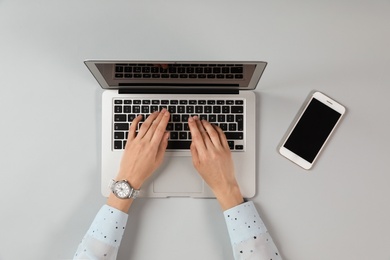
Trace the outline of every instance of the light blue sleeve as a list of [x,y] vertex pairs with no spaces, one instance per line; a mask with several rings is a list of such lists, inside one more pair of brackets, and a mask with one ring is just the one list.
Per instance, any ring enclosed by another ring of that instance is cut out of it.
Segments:
[[266,260],[280,260],[282,259],[278,250],[267,230],[254,205],[253,202],[249,201],[227,210],[224,213],[225,218],[232,246],[234,257],[237,260],[247,259]]
[[74,256],[74,259],[106,259],[115,260],[118,253],[118,249],[122,239],[128,218],[128,214],[104,204],[99,211],[89,229],[78,247],[77,251]]

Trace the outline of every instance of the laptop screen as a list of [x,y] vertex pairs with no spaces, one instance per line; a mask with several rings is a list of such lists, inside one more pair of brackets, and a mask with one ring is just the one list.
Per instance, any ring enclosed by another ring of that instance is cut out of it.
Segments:
[[167,62],[135,61],[86,61],[85,63],[103,88],[114,89],[147,88],[156,88],[160,87],[165,88],[223,88],[246,89],[254,89],[256,86],[266,66],[266,62]]

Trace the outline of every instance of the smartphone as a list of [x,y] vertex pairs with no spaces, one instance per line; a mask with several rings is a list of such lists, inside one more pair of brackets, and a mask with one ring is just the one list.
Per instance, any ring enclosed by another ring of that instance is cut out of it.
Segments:
[[345,113],[345,107],[320,92],[314,92],[309,99],[302,112],[294,124],[291,131],[287,135],[279,149],[280,154],[287,158],[298,165],[307,170],[311,168],[331,135]]

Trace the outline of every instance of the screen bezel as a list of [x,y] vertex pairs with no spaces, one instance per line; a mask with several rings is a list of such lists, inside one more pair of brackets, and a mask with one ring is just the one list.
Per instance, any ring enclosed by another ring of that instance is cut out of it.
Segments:
[[[315,92],[306,104],[303,110],[296,121],[286,137],[283,142],[279,149],[280,154],[281,154],[298,165],[307,170],[311,169],[325,145],[334,131],[341,120],[346,111],[345,107],[340,104],[327,96],[320,92]],[[314,161],[310,162],[303,158],[299,155],[285,147],[286,142],[288,141],[297,124],[299,123],[313,99],[317,100],[331,109],[341,114],[336,123],[334,124],[332,129],[326,139],[322,144],[320,149],[315,156]]]
[[[103,89],[125,89],[140,88],[136,86],[113,86],[109,85],[99,70],[96,64],[129,63],[146,63],[169,64],[176,64],[174,63],[187,64],[195,63],[202,64],[208,64],[212,63],[219,64],[240,64],[257,65],[250,80],[247,86],[241,87],[233,87],[227,86],[228,88],[232,88],[240,90],[251,90],[255,89],[267,65],[267,62],[261,61],[150,61],[142,60],[144,61],[124,60],[85,60],[84,62],[85,64],[98,82]],[[164,88],[175,89],[184,89],[186,88],[191,89],[194,87],[180,86],[164,86]],[[222,87],[216,87],[205,85],[196,88],[212,89],[214,88],[219,89]],[[152,88],[154,87],[142,86],[144,88]]]

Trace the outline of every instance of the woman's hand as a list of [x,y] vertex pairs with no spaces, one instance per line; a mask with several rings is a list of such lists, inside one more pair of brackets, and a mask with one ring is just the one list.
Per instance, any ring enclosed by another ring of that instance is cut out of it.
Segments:
[[193,159],[193,164],[199,173],[213,191],[224,210],[231,208],[243,202],[243,198],[235,177],[234,165],[228,143],[225,135],[219,127],[212,125],[205,120],[201,121],[196,117],[189,117],[189,125],[192,137],[191,151]]

